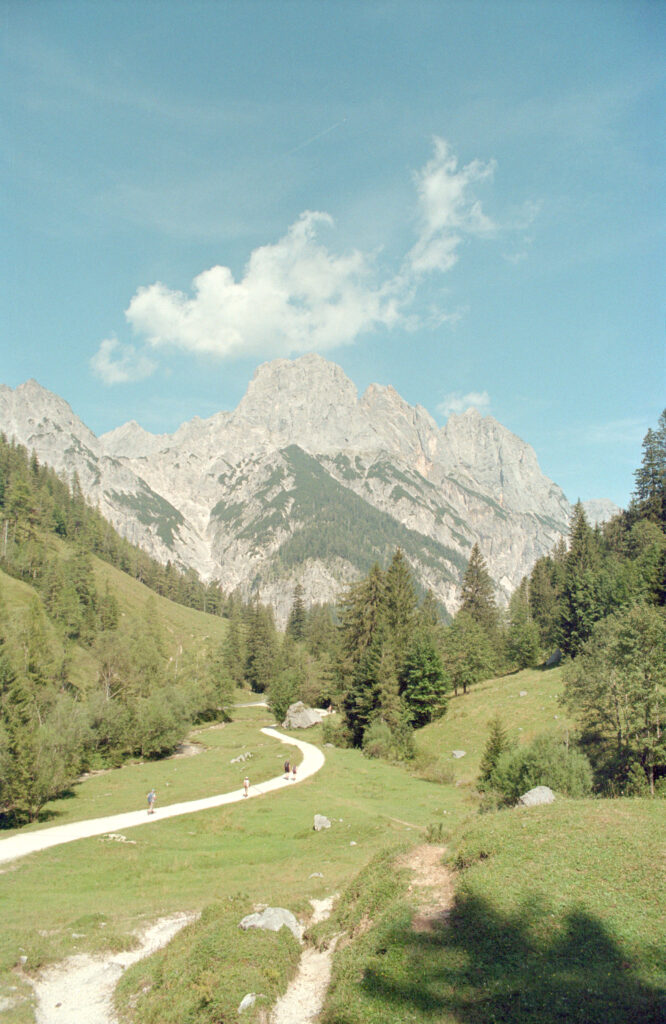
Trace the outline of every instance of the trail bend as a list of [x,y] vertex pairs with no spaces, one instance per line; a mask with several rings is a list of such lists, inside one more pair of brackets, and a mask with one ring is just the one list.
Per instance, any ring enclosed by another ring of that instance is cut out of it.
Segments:
[[[15,835],[0,841],[0,865],[35,852],[59,845],[112,832],[124,831],[135,826],[153,825],[166,819],[241,801],[245,798],[243,788],[230,792],[190,801],[161,806],[149,815],[145,809],[60,825],[29,833]],[[299,766],[296,779],[286,779],[281,775],[260,783],[251,785],[248,799],[298,784],[319,771],[325,762],[325,757],[322,751],[310,743],[285,735],[273,728],[261,728],[262,733],[283,743],[297,747],[304,757]]]

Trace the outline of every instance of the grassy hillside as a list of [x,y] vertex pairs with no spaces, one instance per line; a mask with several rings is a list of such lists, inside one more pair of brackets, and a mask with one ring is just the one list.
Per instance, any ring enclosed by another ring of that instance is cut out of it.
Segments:
[[[307,919],[310,899],[342,893],[337,917],[317,930],[320,942],[335,929],[348,933],[335,957],[334,978],[323,1017],[325,1024],[408,1022],[450,1024],[637,1021],[656,1024],[664,1008],[664,891],[662,874],[664,805],[661,801],[557,801],[553,806],[478,815],[471,785],[485,741],[487,719],[500,707],[511,730],[520,736],[563,727],[556,696],[562,681],[557,670],[492,680],[451,702],[449,717],[419,734],[419,741],[458,774],[450,784],[430,783],[401,767],[367,759],[358,751],[325,747],[326,765],[317,775],[293,788],[238,804],[128,830],[125,842],[91,839],[48,850],[11,864],[0,875],[0,1002],[8,1024],[33,1022],[29,987],[14,968],[24,954],[28,973],[75,952],[125,948],[138,925],[179,910],[203,911],[167,948],[127,970],[117,995],[127,1021],[143,1024],[259,1023],[265,1009],[286,986],[301,951],[290,933],[239,932],[238,922],[259,905],[283,906]],[[193,737],[206,751],[190,758],[131,765],[84,780],[68,798],[49,804],[52,824],[142,806],[147,788],[156,785],[161,805],[238,787],[247,769],[253,782],[278,773],[286,750],[257,731],[272,720],[264,708],[241,708],[230,725],[201,730]],[[400,851],[422,841],[433,822],[446,822],[449,861],[455,873],[456,901],[449,921],[427,934],[412,931],[413,899],[409,872],[395,861]],[[237,1006],[249,990],[268,997],[239,1018]],[[327,814],[333,827],[319,834],[312,830],[314,813]],[[231,758],[248,750],[254,757],[243,765],[231,765]],[[297,736],[321,744],[320,727]],[[466,749],[466,758],[452,762],[451,749]]]
[[[417,732],[417,748],[442,764],[448,766],[455,782],[466,785],[473,785],[478,775],[480,762],[487,739],[489,722],[496,714],[500,715],[512,738],[519,744],[529,742],[538,734],[551,732],[562,735],[575,728],[575,724],[558,702],[563,686],[561,668],[526,670],[476,684],[468,694],[450,698],[446,716]],[[453,750],[465,750],[465,756],[455,760],[452,755]]]
[[[337,919],[328,924],[329,931],[339,927],[339,920],[356,926],[360,935],[339,954],[321,1024],[423,1024],[436,1021],[440,1024],[541,1024],[558,1021],[592,1024],[658,1024],[666,1015],[666,965],[663,954],[666,931],[663,914],[666,897],[663,870],[663,803],[644,800],[559,802],[546,807],[507,810],[482,817],[462,832],[451,858],[457,870],[455,899],[448,916],[426,932],[414,930],[408,871],[398,880],[396,864],[381,858],[366,871],[362,885],[355,885],[340,903]],[[358,929],[360,906],[366,907],[365,926]]]

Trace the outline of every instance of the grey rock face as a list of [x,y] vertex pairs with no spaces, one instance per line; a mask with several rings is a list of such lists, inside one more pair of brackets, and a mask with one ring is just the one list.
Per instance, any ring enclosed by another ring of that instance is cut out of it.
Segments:
[[518,804],[524,806],[537,806],[554,802],[556,796],[548,786],[538,786],[519,797]]
[[325,714],[320,710],[308,707],[303,702],[299,701],[289,707],[285,719],[282,724],[285,729],[308,728],[321,722]]
[[240,921],[239,927],[244,930],[252,928],[259,928],[276,932],[283,927],[287,927],[298,941],[302,940],[303,929],[292,912],[282,908],[275,908],[269,907],[261,912],[248,915]]
[[96,439],[65,402],[30,380],[16,389],[0,386],[0,428],[68,478],[76,471],[84,493],[124,536],[161,561],[196,570],[205,581],[216,579],[227,592],[237,589],[247,598],[256,591],[275,608],[278,625],[285,625],[297,583],[303,585],[306,603],[331,602],[376,559],[388,559],[400,545],[417,579],[451,612],[455,612],[460,580],[473,544],[478,541],[501,601],[506,599],[533,563],[567,533],[571,508],[561,490],[541,473],[533,449],[496,421],[471,410],[439,427],[425,409],[408,405],[393,388],[372,384],[360,398],[341,368],[314,354],[294,360],[279,359],[259,367],[236,410],[186,422],[172,434],[152,435],[133,421]]

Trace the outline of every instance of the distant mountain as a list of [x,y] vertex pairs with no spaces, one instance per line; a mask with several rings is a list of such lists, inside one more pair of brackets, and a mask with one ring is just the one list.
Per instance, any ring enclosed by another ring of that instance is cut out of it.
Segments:
[[246,597],[256,591],[275,607],[280,622],[290,609],[295,583],[302,582],[309,603],[334,600],[343,586],[366,571],[374,561],[386,562],[397,545],[403,549],[418,581],[450,611],[455,609],[459,582],[474,541],[478,541],[500,596],[506,598],[531,566],[567,532],[571,508],[561,489],[541,473],[533,449],[490,417],[471,410],[439,427],[423,407],[410,407],[393,388],[372,384],[361,397],[340,367],[313,354],[292,361],[282,359],[260,365],[236,410],[186,422],[172,435],[152,435],[133,421],[97,438],[61,399],[31,380],[13,390],[0,385],[0,430],[37,453],[38,458],[66,475],[77,473],[83,491],[123,535],[162,561],[196,569],[204,579],[217,579],[226,590],[239,589]]

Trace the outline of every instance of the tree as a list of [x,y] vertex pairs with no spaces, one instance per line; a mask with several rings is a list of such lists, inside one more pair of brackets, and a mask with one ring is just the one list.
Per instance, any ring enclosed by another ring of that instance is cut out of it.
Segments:
[[477,543],[474,543],[469,561],[462,580],[460,610],[466,613],[491,636],[498,628],[498,612],[494,592],[494,586]]
[[430,632],[422,629],[413,638],[407,650],[403,667],[400,676],[400,691],[411,722],[416,729],[444,715],[447,707],[447,697],[448,679],[440,656]]
[[632,509],[633,514],[661,524],[662,528],[666,528],[666,409],[660,416],[657,431],[650,428],[644,438],[642,446],[643,453],[641,465],[634,475],[636,484]]
[[596,740],[597,756],[606,761],[605,770],[623,783],[633,763],[640,763],[653,794],[656,775],[666,773],[666,617],[665,612],[646,605],[638,605],[624,612],[612,615],[595,626],[591,637],[574,662],[566,666],[564,701],[568,708],[581,719],[586,735]]
[[490,721],[489,726],[489,733],[480,764],[479,787],[482,791],[489,788],[491,777],[502,754],[512,746],[500,716],[496,713]]
[[393,647],[396,664],[399,668],[402,664],[415,627],[417,608],[417,600],[411,571],[402,551],[399,547],[395,552],[389,566],[384,575],[384,587],[383,602],[390,641]]
[[529,585],[526,577],[512,595],[509,604],[509,626],[506,642],[508,659],[520,669],[534,666],[538,664],[540,653],[540,640],[538,627],[532,618],[528,594]]
[[245,670],[245,679],[255,693],[262,693],[268,690],[273,682],[278,670],[277,659],[278,651],[277,638],[272,611],[257,600],[250,611],[246,645],[247,654]]
[[564,653],[575,657],[589,638],[594,624],[602,615],[602,604],[599,591],[600,581],[600,555],[596,538],[588,523],[582,504],[579,500],[574,509],[571,526],[569,550],[566,557],[560,619],[561,646]]
[[384,621],[384,575],[376,563],[371,569],[367,577],[353,584],[343,596],[339,605],[341,649],[341,656],[350,665],[357,665],[373,642],[374,638]]
[[304,590],[302,585],[299,583],[295,586],[292,606],[286,626],[286,631],[294,641],[300,641],[304,639],[306,630],[306,621],[307,617],[304,599]]
[[493,674],[496,664],[496,656],[488,634],[478,622],[466,611],[459,611],[450,626],[444,631],[442,641],[442,658],[456,695],[460,689],[466,694],[468,687]]

